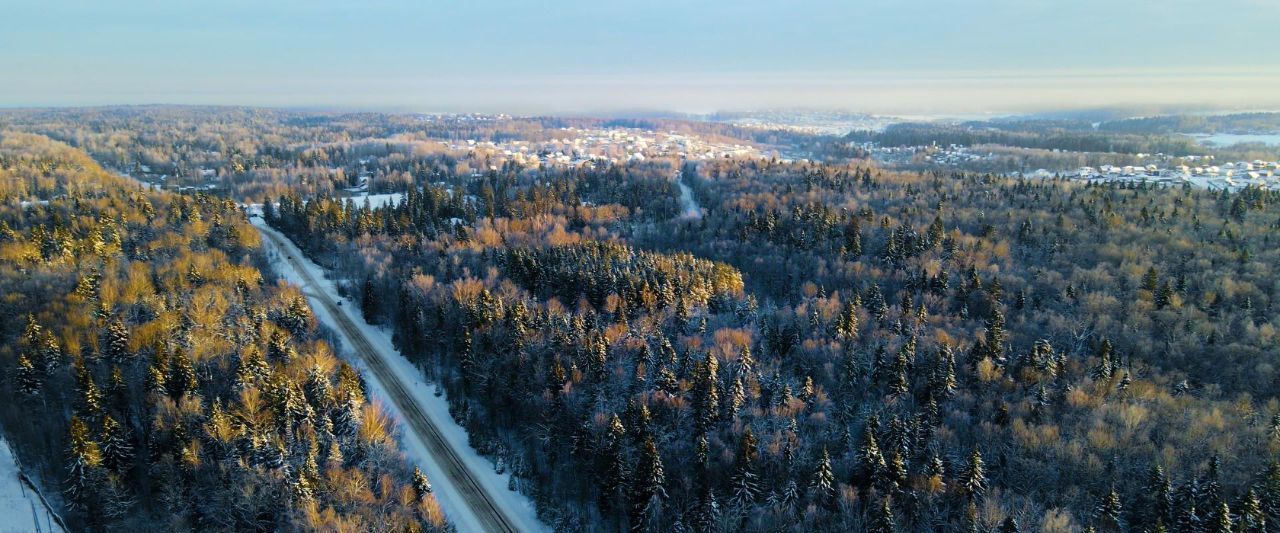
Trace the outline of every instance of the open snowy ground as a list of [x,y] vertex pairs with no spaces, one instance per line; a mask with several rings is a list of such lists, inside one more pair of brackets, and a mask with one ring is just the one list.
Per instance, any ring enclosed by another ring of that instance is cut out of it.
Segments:
[[[19,478],[17,464],[7,442],[0,438],[0,533],[22,533],[38,531],[60,533],[64,531],[51,520],[39,499],[30,488],[23,485]],[[36,517],[39,521],[38,526],[34,525]]]
[[1280,146],[1280,133],[1264,134],[1243,134],[1218,133],[1214,134],[1189,134],[1202,144],[1209,144],[1217,146],[1228,146],[1241,143],[1260,143]]
[[398,203],[403,199],[404,193],[398,193],[368,194],[367,192],[345,197],[336,198],[344,202],[345,200],[351,199],[357,207],[361,207],[368,203],[369,207],[374,209],[385,206]]
[[[519,531],[548,531],[547,526],[538,520],[532,501],[508,488],[510,474],[498,474],[492,463],[478,454],[469,446],[466,431],[449,415],[447,400],[443,395],[437,397],[437,386],[423,382],[422,373],[394,348],[389,330],[368,324],[357,310],[359,306],[339,296],[334,283],[325,277],[325,271],[309,259],[288,239],[268,226],[260,216],[252,216],[249,221],[262,232],[269,232],[284,241],[285,249],[278,249],[272,240],[264,237],[263,242],[276,273],[290,282],[302,286],[305,281],[280,254],[288,254],[298,259],[332,299],[342,303],[340,310],[380,352],[387,364],[394,368],[416,401],[485,490],[505,512]],[[396,419],[401,427],[403,448],[410,460],[422,469],[434,486],[434,492],[448,518],[461,531],[480,531],[484,529],[457,488],[453,486],[435,457],[430,454],[421,438],[403,424],[404,417],[390,400],[385,386],[355,358],[348,358],[349,362],[361,370],[373,394]],[[351,345],[324,306],[313,300],[312,307],[316,317],[343,338],[343,353],[347,353]],[[310,300],[315,298],[308,288],[305,292]]]
[[677,172],[675,179],[680,191],[679,199],[682,211],[680,218],[689,219],[701,219],[702,215],[701,208],[693,197],[692,189],[683,182],[682,173]]

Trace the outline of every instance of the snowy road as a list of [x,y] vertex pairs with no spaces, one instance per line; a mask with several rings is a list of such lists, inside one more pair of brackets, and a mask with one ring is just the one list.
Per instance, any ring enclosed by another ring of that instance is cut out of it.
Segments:
[[61,521],[55,521],[43,503],[35,493],[20,480],[17,462],[7,442],[0,437],[0,533],[23,533],[39,531],[43,533],[60,533],[64,530],[59,525]]
[[690,219],[700,219],[702,216],[701,208],[693,197],[692,189],[684,183],[682,172],[676,172],[675,179],[680,190],[680,196],[679,198],[682,208],[681,218]]
[[271,228],[258,216],[250,220],[263,236],[264,245],[282,260],[273,261],[279,274],[302,287],[312,304],[318,318],[333,328],[344,338],[347,349],[356,357],[372,388],[379,391],[391,410],[405,426],[403,443],[408,453],[433,481],[436,495],[449,519],[462,531],[546,531],[546,526],[537,520],[533,507],[527,499],[507,489],[507,475],[497,474],[485,459],[468,446],[465,431],[449,417],[445,399],[434,394],[417,379],[418,371],[393,348],[388,332],[369,325],[349,305],[341,306],[334,285],[322,276],[320,268],[306,258],[288,238]]

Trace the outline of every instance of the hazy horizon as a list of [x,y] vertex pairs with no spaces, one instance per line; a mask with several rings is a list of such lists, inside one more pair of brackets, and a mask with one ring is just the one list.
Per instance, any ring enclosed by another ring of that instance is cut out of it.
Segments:
[[643,109],[698,113],[726,110],[803,107],[841,109],[890,114],[981,114],[1141,105],[1234,109],[1280,108],[1280,59],[1265,46],[1265,32],[1241,32],[1241,25],[1280,16],[1280,3],[1231,0],[1207,8],[1190,1],[1137,0],[1117,6],[1098,0],[1075,2],[992,0],[980,3],[928,0],[907,4],[879,0],[849,3],[818,1],[789,6],[757,1],[690,5],[663,1],[621,6],[575,1],[542,3],[492,2],[481,5],[424,6],[398,0],[277,2],[265,7],[239,1],[203,6],[193,15],[186,6],[146,0],[102,4],[60,0],[12,7],[0,25],[1,69],[19,74],[0,87],[0,107],[28,107],[148,104],[234,105],[529,114],[574,114]]

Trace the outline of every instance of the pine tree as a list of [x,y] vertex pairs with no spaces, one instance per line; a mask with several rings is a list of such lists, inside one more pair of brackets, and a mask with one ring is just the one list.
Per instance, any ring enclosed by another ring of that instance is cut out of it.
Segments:
[[1113,487],[1102,499],[1095,511],[1095,514],[1100,527],[1105,531],[1126,531],[1121,518],[1122,508],[1120,499],[1118,494]]
[[14,377],[14,384],[19,392],[28,397],[35,397],[40,393],[43,382],[43,378],[30,359],[24,354],[19,354]]
[[911,368],[915,353],[916,339],[913,337],[899,349],[891,366],[889,374],[888,390],[891,395],[896,396],[901,396],[910,392],[910,384],[908,374]]
[[1153,292],[1155,291],[1159,281],[1158,275],[1154,267],[1149,267],[1142,279],[1141,288],[1149,292]]
[[1001,533],[1020,533],[1020,528],[1017,521],[1011,516],[1007,516],[1001,525],[999,531]]
[[28,314],[23,336],[23,340],[28,347],[33,349],[39,347],[43,337],[43,330],[32,314]]
[[847,254],[852,257],[856,257],[862,255],[862,242],[859,219],[853,216],[844,230],[844,239],[845,237],[844,249]]
[[818,465],[811,485],[811,489],[814,495],[814,499],[822,508],[831,509],[835,502],[835,479],[828,450],[824,447],[821,454]]
[[744,508],[754,503],[759,492],[756,468],[756,462],[758,458],[757,441],[752,430],[748,425],[739,443],[736,461],[735,472],[731,479],[731,483],[733,487],[733,494],[732,503],[737,507]]
[[130,355],[129,344],[129,334],[123,322],[119,319],[115,319],[108,326],[105,336],[105,354],[108,360],[117,365],[122,364],[129,359]]
[[974,499],[970,498],[965,508],[965,520],[964,518],[965,531],[969,533],[977,533],[980,531],[981,525],[979,521],[979,515],[976,503]]
[[1098,359],[1098,364],[1094,368],[1091,375],[1094,379],[1099,380],[1109,379],[1116,373],[1115,351],[1113,346],[1109,339],[1104,339],[1097,353]]
[[946,488],[944,479],[945,471],[945,467],[941,458],[931,453],[929,457],[926,461],[925,472],[928,478],[930,490],[938,492]]
[[1238,506],[1239,510],[1239,517],[1238,526],[1240,531],[1246,533],[1259,533],[1266,530],[1266,516],[1255,489],[1250,489],[1243,498]]
[[999,362],[1003,361],[1005,352],[1006,333],[1004,329],[1005,325],[1005,317],[998,307],[993,306],[990,314],[985,323],[986,331],[984,339],[984,344],[986,351],[986,355],[994,361]]
[[102,399],[102,395],[93,380],[92,375],[82,360],[78,360],[75,365],[78,399],[78,407],[89,420],[98,420],[104,412]]
[[419,468],[415,467],[412,478],[412,485],[416,495],[419,500],[425,500],[429,495],[433,493],[433,488],[427,477],[423,474]]
[[1219,502],[1213,513],[1208,525],[1207,533],[1233,533],[1235,530],[1233,526],[1233,521],[1229,507],[1227,503],[1225,501]]
[[625,495],[626,488],[630,485],[629,481],[630,473],[625,454],[626,431],[619,417],[615,413],[611,419],[605,435],[602,450],[603,473],[600,477],[601,487],[600,498],[601,507],[608,511],[621,510],[620,503]]
[[894,533],[897,529],[896,523],[893,511],[888,498],[882,498],[880,506],[876,510],[869,525],[868,531],[875,533]]
[[701,532],[711,532],[720,530],[718,526],[721,515],[721,509],[716,497],[714,490],[707,489],[704,493],[698,505],[695,523],[695,530]]
[[1203,529],[1203,522],[1196,509],[1194,503],[1187,503],[1178,513],[1175,531],[1190,533],[1201,533]]
[[886,492],[895,492],[906,485],[908,475],[905,460],[899,451],[894,451],[891,455],[889,460],[886,464],[884,474],[881,478]]
[[146,382],[146,388],[149,395],[156,396],[164,396],[168,395],[167,380],[168,382],[167,374],[155,365],[148,367]]
[[70,422],[68,475],[66,479],[66,493],[71,509],[83,511],[90,525],[100,524],[103,517],[103,501],[100,491],[105,478],[102,468],[103,459],[99,446],[90,436],[88,427],[80,417],[74,415]]
[[118,474],[128,470],[133,456],[133,451],[126,431],[110,414],[103,418],[101,437],[101,452],[104,466],[110,471]]
[[874,431],[876,424],[873,417],[868,423],[864,430],[862,441],[858,450],[860,486],[866,487],[879,479],[886,466],[885,460],[876,439]]
[[746,389],[743,376],[739,374],[734,380],[730,390],[730,394],[727,407],[729,416],[729,419],[735,419],[742,408],[746,401]]
[[187,393],[194,393],[198,385],[194,366],[184,350],[179,347],[175,352],[171,361],[171,369],[166,381],[167,391],[176,400]]
[[714,354],[709,351],[705,353],[703,362],[699,366],[699,382],[698,386],[699,400],[697,405],[699,431],[705,431],[713,425],[716,420],[719,407],[718,379],[717,375],[718,367],[718,361]]
[[266,381],[270,376],[271,370],[260,350],[255,346],[251,345],[246,347],[240,354],[234,387],[239,390],[249,386],[259,384]]
[[1143,493],[1148,500],[1145,510],[1147,514],[1145,521],[1150,526],[1160,522],[1168,524],[1173,522],[1173,497],[1171,485],[1161,466],[1153,465],[1144,486]]
[[859,321],[856,308],[853,302],[850,301],[845,303],[837,321],[836,331],[838,336],[847,341],[852,341],[858,338],[859,330]]
[[43,333],[40,350],[40,361],[37,365],[47,376],[61,367],[64,359],[62,349],[52,334],[47,331]]
[[987,481],[985,475],[985,467],[981,454],[977,448],[974,448],[960,473],[957,485],[958,490],[963,494],[972,497],[981,496],[985,491],[987,487]]
[[315,494],[315,489],[313,481],[303,472],[300,470],[292,474],[292,478],[290,484],[290,492],[294,499],[299,504],[304,505],[314,500]]
[[1222,488],[1220,478],[1221,458],[1216,452],[1210,459],[1206,473],[1200,483],[1203,501],[1210,505],[1216,505],[1216,502],[1225,501],[1222,496]]
[[631,494],[631,530],[636,531],[660,531],[663,503],[667,496],[664,486],[665,476],[662,461],[653,438],[649,436],[643,444],[639,461],[635,472]]
[[129,412],[130,403],[129,400],[129,390],[128,385],[125,381],[122,370],[118,367],[113,367],[110,374],[107,395],[110,407],[112,409],[118,413],[125,414]]
[[950,345],[943,344],[940,353],[939,384],[938,391],[944,398],[949,397],[954,394],[957,386],[955,371],[955,355]]

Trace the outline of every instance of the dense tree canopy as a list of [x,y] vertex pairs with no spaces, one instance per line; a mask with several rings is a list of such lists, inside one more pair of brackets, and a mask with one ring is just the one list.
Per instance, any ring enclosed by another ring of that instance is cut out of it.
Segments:
[[55,502],[64,500],[74,527],[91,530],[131,528],[215,531],[276,530],[293,528],[363,530],[444,529],[444,518],[433,498],[415,498],[386,414],[369,402],[361,378],[321,340],[307,304],[296,288],[268,283],[256,265],[261,262],[258,237],[235,204],[224,199],[145,192],[136,184],[105,172],[81,152],[36,136],[0,133],[0,310],[5,318],[0,325],[0,422],[22,461],[51,487]]

